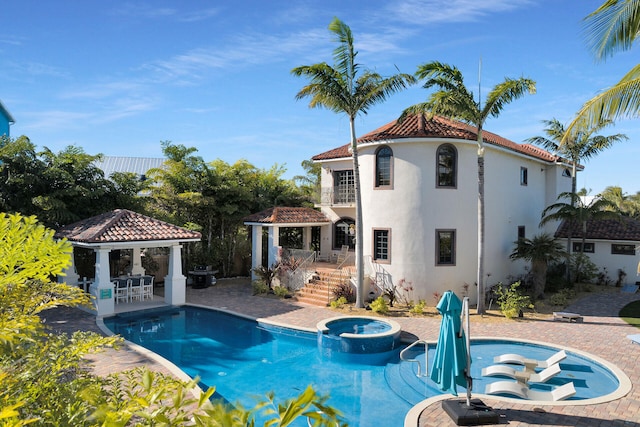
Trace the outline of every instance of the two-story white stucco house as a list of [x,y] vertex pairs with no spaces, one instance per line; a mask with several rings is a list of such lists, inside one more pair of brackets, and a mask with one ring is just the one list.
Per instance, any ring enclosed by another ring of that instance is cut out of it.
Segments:
[[[477,298],[476,280],[478,252],[478,204],[477,133],[474,127],[437,116],[430,119],[418,114],[400,122],[394,121],[358,138],[358,151],[363,211],[364,239],[363,244],[366,278],[375,284],[398,284],[402,280],[412,283],[414,300],[423,299],[431,303],[435,295],[451,289],[459,294],[468,293],[473,304]],[[565,160],[533,145],[516,143],[490,132],[484,131],[485,151],[485,284],[487,289],[498,282],[506,283],[524,274],[527,263],[508,259],[519,237],[530,237],[544,232],[554,235],[559,223],[549,223],[542,230],[539,226],[542,211],[557,200],[559,193],[571,191],[571,167]],[[312,243],[322,258],[328,258],[345,246],[355,248],[355,205],[353,168],[350,145],[346,144],[312,157],[322,166],[321,179],[322,195],[318,206],[330,223],[323,224],[314,219],[317,239]],[[278,248],[278,227],[288,227],[271,216],[247,224],[258,226],[258,234],[254,234],[254,267],[264,259],[257,239],[263,227],[269,227],[269,248]],[[269,261],[273,261],[277,250],[270,249]],[[290,226],[303,226],[305,221],[299,220]]]

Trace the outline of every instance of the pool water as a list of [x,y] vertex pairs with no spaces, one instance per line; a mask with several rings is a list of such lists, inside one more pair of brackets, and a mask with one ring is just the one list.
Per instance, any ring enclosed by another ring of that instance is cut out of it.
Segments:
[[[187,306],[183,307],[123,314],[104,319],[105,325],[113,332],[170,360],[191,377],[200,376],[202,387],[215,386],[216,396],[232,403],[240,401],[245,407],[253,407],[257,397],[263,397],[266,392],[274,391],[278,402],[296,396],[311,384],[319,394],[330,395],[329,404],[342,412],[350,426],[402,426],[406,413],[413,406],[426,398],[442,394],[429,378],[417,378],[418,364],[399,360],[400,347],[386,353],[384,362],[377,353],[369,360],[362,354],[355,360],[326,358],[318,348],[316,333],[264,324],[215,310]],[[535,386],[545,390],[572,380],[578,393],[571,399],[584,399],[608,394],[619,386],[616,377],[599,364],[567,351],[568,356],[560,365],[562,372],[545,384]],[[506,378],[481,376],[481,369],[493,363],[493,356],[505,353],[518,353],[530,358],[546,359],[558,349],[509,341],[491,340],[487,341],[472,341],[472,372],[474,393],[484,393],[485,384]],[[424,359],[424,348],[414,347],[416,359]],[[435,353],[435,346],[429,345],[429,369]],[[459,389],[459,395],[464,395],[465,389]]]

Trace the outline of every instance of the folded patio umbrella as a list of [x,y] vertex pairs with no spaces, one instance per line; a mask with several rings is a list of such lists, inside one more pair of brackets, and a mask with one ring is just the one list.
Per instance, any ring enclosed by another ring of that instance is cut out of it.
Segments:
[[436,307],[442,316],[441,326],[432,369],[429,377],[438,385],[441,390],[457,396],[457,385],[468,388],[466,373],[467,365],[467,354],[465,333],[461,329],[461,318],[462,304],[459,298],[451,291],[446,291]]

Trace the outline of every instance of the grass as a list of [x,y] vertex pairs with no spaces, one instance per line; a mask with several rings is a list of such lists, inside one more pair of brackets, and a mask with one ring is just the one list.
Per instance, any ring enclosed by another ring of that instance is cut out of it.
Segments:
[[619,315],[622,319],[630,325],[640,328],[640,301],[635,301],[628,304],[620,310]]

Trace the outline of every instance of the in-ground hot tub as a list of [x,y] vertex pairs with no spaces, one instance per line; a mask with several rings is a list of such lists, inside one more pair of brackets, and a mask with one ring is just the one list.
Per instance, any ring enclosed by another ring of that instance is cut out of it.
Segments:
[[[332,358],[340,357],[347,361],[368,362],[373,364],[382,362],[387,360],[391,352],[397,348],[400,342],[401,327],[397,322],[390,320],[364,316],[347,316],[325,319],[317,323],[318,335],[318,347],[323,356]],[[364,355],[362,356],[345,356],[347,355]]]

